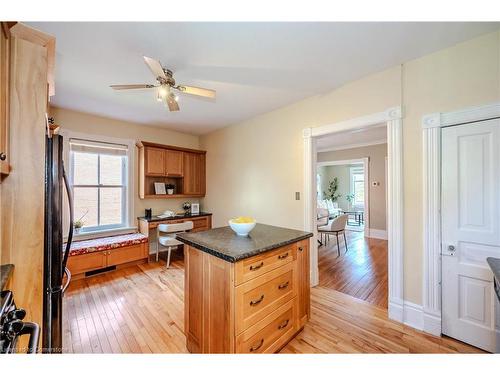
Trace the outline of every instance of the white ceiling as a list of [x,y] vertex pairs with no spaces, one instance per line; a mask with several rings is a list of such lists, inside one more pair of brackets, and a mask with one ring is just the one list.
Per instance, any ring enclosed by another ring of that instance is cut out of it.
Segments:
[[[56,94],[52,103],[57,106],[135,122],[159,126],[195,134],[202,134],[218,128],[233,124],[313,95],[326,93],[345,83],[499,28],[500,23],[166,23],[85,23],[58,23],[28,23],[56,37]],[[203,100],[185,96],[180,99],[181,112],[172,113],[155,101],[153,90],[116,92],[108,88],[110,84],[154,83],[154,78],[142,60],[143,55],[159,59],[163,65],[174,71],[174,76],[178,83],[217,89],[217,101]]]
[[379,126],[372,127],[365,129],[361,129],[352,131],[348,131],[322,137],[317,140],[317,151],[320,152],[358,147],[366,146],[372,144],[379,144],[387,142],[387,127],[384,123]]

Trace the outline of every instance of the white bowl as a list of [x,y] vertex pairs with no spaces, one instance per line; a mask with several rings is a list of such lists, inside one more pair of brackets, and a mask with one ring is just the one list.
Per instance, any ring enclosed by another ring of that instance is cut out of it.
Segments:
[[251,223],[235,223],[232,219],[228,221],[229,225],[231,228],[237,235],[242,236],[248,236],[249,232],[253,230],[256,225],[255,221]]

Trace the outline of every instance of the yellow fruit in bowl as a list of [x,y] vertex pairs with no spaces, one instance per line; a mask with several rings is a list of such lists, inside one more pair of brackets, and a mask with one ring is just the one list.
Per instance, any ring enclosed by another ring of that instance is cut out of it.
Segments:
[[254,223],[255,221],[256,220],[251,217],[247,217],[241,216],[234,219],[233,220],[234,223]]

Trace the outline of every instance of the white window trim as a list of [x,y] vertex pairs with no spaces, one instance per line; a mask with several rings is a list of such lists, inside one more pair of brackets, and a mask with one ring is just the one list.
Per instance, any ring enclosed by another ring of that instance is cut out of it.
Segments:
[[[366,185],[365,177],[364,165],[359,165],[361,166],[350,167],[350,193],[351,193],[355,194],[354,175],[357,174],[363,174],[363,184]],[[361,206],[364,208],[366,204],[366,202],[364,202],[360,205],[355,203],[357,202],[353,201],[352,208],[355,209]]]
[[127,170],[128,170],[127,177],[127,206],[125,222],[125,227],[106,229],[106,228],[93,231],[86,231],[82,233],[73,235],[75,240],[82,240],[117,234],[125,234],[137,231],[136,221],[134,215],[134,208],[135,186],[134,180],[135,162],[135,140],[111,137],[73,131],[64,129],[59,132],[63,137],[63,157],[64,165],[67,166],[67,172],[70,177],[70,184],[73,185],[71,178],[72,173],[68,168],[71,167],[69,139],[73,138],[84,139],[90,141],[123,144],[127,145],[127,157],[128,161]]

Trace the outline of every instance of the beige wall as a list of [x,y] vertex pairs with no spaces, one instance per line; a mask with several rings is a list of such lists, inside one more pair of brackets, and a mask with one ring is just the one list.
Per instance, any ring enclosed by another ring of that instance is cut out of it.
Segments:
[[[354,148],[350,149],[318,153],[318,162],[359,159],[367,157],[369,160],[369,204],[370,208],[369,215],[369,224],[371,229],[386,230],[386,200],[385,161],[387,154],[387,144],[380,144],[371,146]],[[380,186],[372,186],[370,183],[374,181],[380,182]],[[340,205],[348,203],[344,198],[340,198]],[[347,175],[349,179],[349,169],[347,167]],[[347,190],[349,190],[349,180],[348,181]]]
[[470,106],[494,102],[500,100],[499,59],[500,53],[499,32],[495,32],[350,83],[325,95],[315,96],[233,126],[219,130],[201,137],[201,147],[207,149],[207,196],[204,200],[206,208],[214,212],[214,226],[225,225],[227,218],[238,215],[253,215],[260,222],[296,228],[303,228],[304,219],[303,200],[296,201],[294,192],[303,190],[303,148],[302,129],[328,124],[382,111],[394,106],[403,106],[405,114],[403,122],[404,174],[404,298],[419,305],[422,301],[423,247],[422,219],[422,135],[420,122],[423,115],[438,111],[447,111]]
[[[52,107],[50,111],[56,122],[63,129],[90,134],[129,139],[147,141],[190,148],[199,149],[199,136],[185,134],[161,128],[126,122],[60,108]],[[135,161],[134,182],[136,180],[134,206],[135,217],[144,215],[144,208],[153,208],[153,214],[157,214],[169,209],[174,211],[178,211],[182,210],[181,204],[187,199],[140,199],[138,195],[138,169],[137,148],[135,154]],[[189,199],[189,201],[198,201],[195,199]]]

